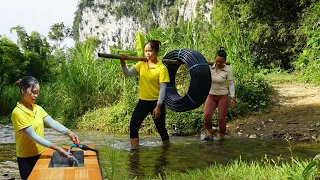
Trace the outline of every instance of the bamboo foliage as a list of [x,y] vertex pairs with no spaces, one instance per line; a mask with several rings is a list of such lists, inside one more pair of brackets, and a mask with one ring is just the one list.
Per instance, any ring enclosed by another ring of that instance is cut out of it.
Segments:
[[144,36],[140,33],[138,32],[136,35],[136,47],[137,53],[139,57],[143,57],[144,55],[144,49],[145,41]]

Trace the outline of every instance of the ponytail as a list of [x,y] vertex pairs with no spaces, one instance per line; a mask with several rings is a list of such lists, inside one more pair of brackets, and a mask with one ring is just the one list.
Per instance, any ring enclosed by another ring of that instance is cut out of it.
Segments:
[[29,89],[27,88],[32,87],[36,84],[39,84],[39,81],[35,78],[32,76],[27,76],[23,77],[24,78],[18,80],[15,82],[16,86],[17,86],[20,88],[20,92],[23,89]]
[[227,60],[227,53],[225,51],[223,46],[221,46],[219,50],[217,52],[216,56],[224,57],[225,61]]

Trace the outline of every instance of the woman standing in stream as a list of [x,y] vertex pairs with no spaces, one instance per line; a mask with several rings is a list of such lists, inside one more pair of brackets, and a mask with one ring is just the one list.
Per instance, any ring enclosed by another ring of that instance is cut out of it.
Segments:
[[148,61],[144,62],[143,60],[139,62],[129,69],[128,70],[126,66],[125,59],[126,55],[122,55],[122,57],[120,60],[122,70],[125,76],[139,75],[139,101],[134,110],[130,123],[130,140],[131,148],[134,149],[138,148],[139,143],[139,139],[138,132],[141,124],[148,114],[151,113],[158,132],[161,137],[163,144],[169,144],[169,136],[167,130],[165,126],[165,117],[166,115],[165,106],[163,103],[165,96],[166,84],[170,82],[169,75],[168,71],[165,65],[157,58],[160,47],[160,41],[156,40],[149,40],[146,44],[144,48],[144,53]]
[[[215,58],[215,63],[210,68],[212,80],[211,88],[208,96],[206,102],[204,110],[204,127],[206,131],[206,135],[201,140],[213,140],[211,139],[223,140],[225,135],[226,129],[226,119],[228,111],[229,103],[231,107],[234,107],[235,101],[235,90],[232,72],[230,68],[226,65],[227,53],[225,52],[223,46],[218,51]],[[218,107],[218,114],[219,132],[218,137],[213,137],[212,126],[212,117],[216,109]],[[228,105],[228,97],[229,91],[231,97]]]

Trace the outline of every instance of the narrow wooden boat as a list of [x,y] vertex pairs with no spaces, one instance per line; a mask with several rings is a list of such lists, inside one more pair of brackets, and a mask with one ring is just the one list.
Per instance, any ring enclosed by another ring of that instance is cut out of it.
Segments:
[[[101,171],[99,164],[98,158],[95,152],[91,151],[84,151],[78,148],[74,148],[71,150],[75,152],[79,150],[78,154],[83,154],[83,160],[81,165],[74,167],[71,165],[63,165],[68,167],[57,167],[57,165],[53,164],[52,158],[57,154],[54,150],[47,148],[41,155],[35,166],[32,171],[28,179],[29,180],[47,180],[51,179],[60,180],[74,180],[78,179],[85,180],[102,180]],[[70,147],[65,147],[63,148],[67,149]],[[93,145],[88,147],[93,148]]]

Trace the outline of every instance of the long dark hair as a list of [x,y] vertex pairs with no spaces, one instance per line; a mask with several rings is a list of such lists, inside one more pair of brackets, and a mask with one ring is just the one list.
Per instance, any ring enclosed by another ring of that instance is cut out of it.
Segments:
[[144,45],[147,46],[145,45],[150,44],[151,47],[153,51],[155,51],[158,55],[158,53],[160,49],[161,42],[158,40],[150,40]]
[[227,54],[224,49],[224,47],[220,47],[220,48],[217,52],[216,56],[224,57],[225,61],[227,60]]
[[27,89],[31,87],[33,88],[35,84],[39,84],[39,81],[35,78],[32,76],[26,76],[21,79],[17,80],[15,84],[20,88],[20,93],[22,89]]

